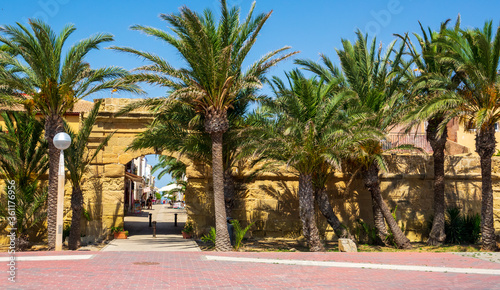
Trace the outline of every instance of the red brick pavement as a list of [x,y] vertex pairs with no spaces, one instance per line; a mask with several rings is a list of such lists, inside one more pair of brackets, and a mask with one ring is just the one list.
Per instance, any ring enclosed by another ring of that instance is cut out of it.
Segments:
[[[427,272],[346,268],[236,262],[208,261],[203,257],[207,255],[262,258],[388,264],[491,269],[500,269],[500,264],[447,253],[280,253],[273,252],[262,253],[173,252],[31,252],[17,254],[17,256],[94,255],[93,259],[81,260],[47,261],[17,261],[16,283],[8,282],[6,270],[0,281],[0,289],[109,289],[113,288],[132,289],[145,289],[248,288],[272,288],[385,289],[435,289],[500,289],[500,276],[488,275]],[[1,253],[0,257],[7,257],[7,253]]]

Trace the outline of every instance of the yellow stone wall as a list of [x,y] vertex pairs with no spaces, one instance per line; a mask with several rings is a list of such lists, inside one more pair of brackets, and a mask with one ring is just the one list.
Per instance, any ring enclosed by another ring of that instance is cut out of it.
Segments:
[[[389,207],[393,209],[397,206],[396,216],[399,224],[405,227],[406,234],[412,241],[421,241],[428,235],[428,228],[426,224],[433,212],[433,180],[434,176],[431,156],[390,155],[386,156],[389,165],[388,172],[381,173],[381,188],[383,196]],[[233,216],[245,225],[255,221],[255,226],[250,230],[253,236],[300,236],[301,224],[299,217],[297,192],[299,179],[290,173],[280,177],[269,173],[247,183],[242,180],[240,186],[241,190]],[[458,206],[466,213],[481,213],[481,185],[479,159],[471,154],[461,156],[448,156],[446,160],[446,174],[445,197],[447,206]],[[371,198],[361,179],[354,179],[347,192],[345,189],[350,177],[339,174],[331,177],[327,184],[330,201],[340,220],[352,229],[357,225],[356,220],[359,219],[372,224]],[[204,234],[214,225],[212,187],[208,169],[191,167],[188,173],[188,186],[186,194],[186,201],[190,218],[195,222],[198,236]],[[493,176],[495,227],[498,233],[500,229],[500,157],[493,157]],[[333,238],[333,231],[321,214],[317,213],[318,226],[323,237],[329,239]]]

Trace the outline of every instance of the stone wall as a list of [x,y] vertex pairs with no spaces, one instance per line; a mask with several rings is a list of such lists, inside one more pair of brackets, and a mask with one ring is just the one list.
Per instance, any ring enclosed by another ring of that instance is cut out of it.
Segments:
[[[292,173],[286,173],[281,176],[270,174],[262,175],[251,181],[245,181],[245,174],[239,178],[239,194],[233,216],[245,225],[251,222],[256,222],[251,231],[252,236],[300,236],[301,224],[299,217],[297,192],[299,179]],[[433,162],[431,156],[399,155],[387,155],[388,171],[380,174],[382,195],[391,209],[397,208],[396,218],[400,226],[404,226],[406,234],[413,241],[424,241],[429,231],[427,223],[433,214]],[[448,156],[446,160],[446,182],[445,189],[446,203],[448,207],[459,207],[466,213],[479,213],[481,209],[481,184],[479,162],[477,155],[468,154],[460,156]],[[327,183],[327,187],[331,203],[338,217],[352,230],[357,225],[356,220],[361,219],[366,222],[372,224],[371,198],[361,179],[355,178],[346,191],[346,185],[351,177],[336,173]],[[212,184],[208,168],[200,167],[188,171],[188,186],[186,195],[189,217],[195,222],[198,236],[204,234],[214,225],[213,210]],[[494,156],[492,165],[493,173],[495,228],[500,231],[500,158]],[[319,229],[324,238],[331,239],[334,235],[332,229],[318,212],[317,217]]]

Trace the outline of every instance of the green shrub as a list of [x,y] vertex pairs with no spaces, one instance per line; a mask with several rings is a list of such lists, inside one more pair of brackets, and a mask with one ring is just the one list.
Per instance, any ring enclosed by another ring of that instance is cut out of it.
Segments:
[[194,231],[194,227],[192,223],[193,222],[186,222],[184,227],[182,231],[183,232],[187,234],[189,234],[193,232]]
[[234,249],[237,250],[240,248],[241,244],[242,241],[246,233],[255,222],[250,223],[248,226],[243,229],[242,229],[240,224],[238,220],[234,219],[230,221],[234,228]]
[[211,243],[211,247],[214,247],[215,245],[216,235],[216,231],[214,227],[211,227],[210,232],[202,237],[201,238],[202,241],[207,243]]
[[462,216],[460,208],[448,208],[446,212],[445,230],[446,238],[446,243],[458,244],[467,243],[472,244],[477,243],[480,237],[480,230],[481,218],[479,214],[463,215]]
[[[359,243],[365,243],[371,245],[391,244],[397,247],[397,245],[394,240],[394,236],[390,228],[387,228],[388,232],[388,236],[386,237],[385,241],[381,241],[381,240],[377,234],[377,229],[373,226],[369,225],[360,219],[356,219],[359,226],[355,228],[355,237]],[[396,221],[396,215],[397,205],[392,212],[392,216]],[[405,227],[404,225],[400,228],[404,233]]]
[[355,229],[355,234],[356,238],[358,241],[358,243],[366,243],[372,245],[377,244],[377,239],[378,239],[375,227],[369,225],[362,220],[357,218],[356,222],[360,225]]

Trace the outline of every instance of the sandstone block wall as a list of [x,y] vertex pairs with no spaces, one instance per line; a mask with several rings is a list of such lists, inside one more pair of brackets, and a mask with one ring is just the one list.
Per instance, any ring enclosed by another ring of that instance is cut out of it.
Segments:
[[[298,188],[298,178],[291,174],[280,176],[268,174],[263,175],[252,181],[246,181],[244,175],[239,180],[239,195],[232,215],[244,225],[255,222],[251,230],[251,235],[272,237],[279,236],[300,236],[301,224],[299,217],[297,192]],[[406,234],[412,241],[422,241],[427,237],[429,229],[427,224],[433,213],[433,162],[431,156],[399,155],[387,155],[388,171],[381,173],[381,189],[385,200],[391,209],[396,208],[396,218],[400,226],[404,226]],[[479,158],[471,153],[463,156],[448,156],[446,160],[446,177],[445,194],[447,207],[460,207],[464,213],[481,213],[481,186]],[[327,183],[327,187],[330,201],[338,217],[352,230],[358,225],[356,219],[372,224],[371,198],[361,179],[355,178],[347,191],[346,186],[350,177],[336,173]],[[212,187],[208,168],[202,169],[192,167],[188,175],[188,186],[186,195],[189,217],[195,222],[198,236],[204,234],[214,225]],[[495,157],[493,161],[493,175],[495,228],[500,231],[500,158]],[[334,233],[324,218],[318,212],[317,219],[321,234],[324,238],[333,239]]]

